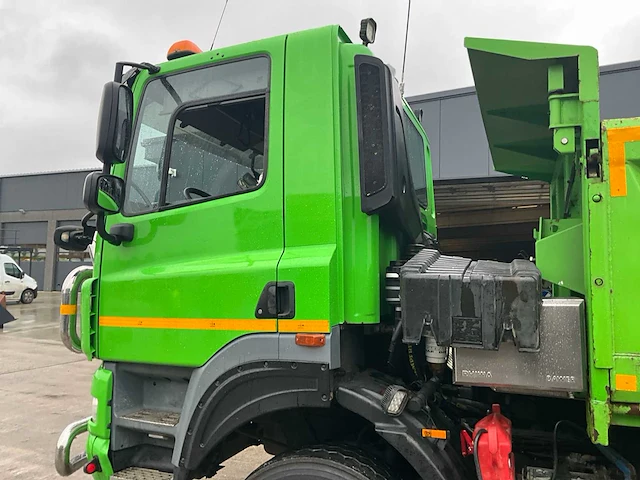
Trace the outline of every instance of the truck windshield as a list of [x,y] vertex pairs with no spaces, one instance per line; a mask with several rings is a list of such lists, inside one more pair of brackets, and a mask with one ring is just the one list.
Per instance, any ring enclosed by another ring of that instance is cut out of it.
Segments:
[[[132,151],[129,156],[124,210],[125,214],[138,214],[154,210],[165,203],[165,199],[160,197],[164,169],[169,167],[165,162],[166,142],[168,133],[175,123],[177,110],[182,106],[213,104],[217,102],[248,97],[266,92],[269,81],[269,59],[265,57],[254,57],[182,72],[151,80],[146,86],[140,104]],[[175,175],[175,170],[170,170],[169,175]],[[178,117],[185,117],[185,113],[177,114]]]

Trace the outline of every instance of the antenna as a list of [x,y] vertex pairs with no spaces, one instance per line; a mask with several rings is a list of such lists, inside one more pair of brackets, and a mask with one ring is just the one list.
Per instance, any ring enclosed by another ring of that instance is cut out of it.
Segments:
[[224,17],[229,0],[225,0],[225,2],[222,13],[217,26],[212,43],[210,49],[211,50],[213,49],[215,42],[221,26],[222,21]]
[[410,18],[411,4],[411,0],[408,0],[407,17],[406,23],[405,38],[403,56],[402,70],[401,74],[400,91],[404,97],[404,86],[405,70],[407,49],[409,30]]

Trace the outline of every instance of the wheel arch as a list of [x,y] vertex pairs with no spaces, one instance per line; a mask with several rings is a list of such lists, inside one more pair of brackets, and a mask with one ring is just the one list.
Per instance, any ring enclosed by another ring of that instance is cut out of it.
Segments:
[[[322,423],[323,417],[339,424],[337,410],[365,426],[377,440],[421,477],[438,480],[457,480],[466,477],[459,454],[450,444],[444,445],[438,441],[422,438],[421,429],[434,424],[427,412],[413,413],[406,411],[398,417],[390,417],[384,413],[380,401],[389,382],[373,372],[364,372],[356,374],[337,374],[340,364],[334,358],[339,346],[337,332],[332,332],[326,346],[332,347],[309,362],[309,354],[292,355],[287,352],[287,360],[283,359],[283,341],[293,341],[284,335],[255,334],[243,337],[216,354],[210,361],[192,374],[183,413],[177,429],[172,461],[176,480],[187,480],[190,474],[202,471],[212,464],[214,472],[220,458],[235,453],[252,444],[235,434],[252,422],[273,421],[280,415],[291,417],[299,413],[313,417],[313,421]],[[275,361],[258,360],[259,355],[279,359]],[[295,420],[291,420],[287,434],[296,429]],[[307,361],[294,361],[296,357]],[[261,440],[254,443],[268,443]]]
[[387,415],[382,408],[381,400],[385,390],[389,383],[366,372],[339,383],[336,389],[336,401],[344,408],[359,415],[371,423],[378,434],[406,460],[421,478],[443,480],[461,480],[466,478],[465,470],[460,457],[448,440],[437,440],[422,438],[422,428],[433,426],[433,420],[423,411],[416,413],[405,410],[400,416],[394,417]]
[[272,362],[256,362],[242,365],[224,374],[209,387],[201,398],[189,422],[179,459],[176,479],[189,478],[188,473],[199,471],[203,468],[214,450],[234,432],[241,427],[258,418],[267,414],[295,408],[329,408],[331,404],[333,385],[333,375],[326,364],[276,361]]

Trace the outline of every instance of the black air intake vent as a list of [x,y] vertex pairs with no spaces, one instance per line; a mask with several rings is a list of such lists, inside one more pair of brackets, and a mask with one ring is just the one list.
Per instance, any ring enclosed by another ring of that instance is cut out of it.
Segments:
[[380,66],[368,63],[361,63],[358,68],[359,102],[361,128],[362,132],[360,140],[360,156],[362,168],[362,186],[364,195],[368,197],[382,190],[386,184],[385,162],[385,145],[390,139],[385,138],[383,122],[383,108],[384,95],[382,85],[382,72]]
[[410,243],[415,242],[421,235],[423,227],[420,218],[418,199],[414,189],[405,142],[403,129],[404,103],[397,84],[388,66],[376,57],[365,55],[356,55],[354,59],[357,108],[359,162],[361,211],[369,215],[379,215],[383,224],[391,230],[404,236],[403,242]]

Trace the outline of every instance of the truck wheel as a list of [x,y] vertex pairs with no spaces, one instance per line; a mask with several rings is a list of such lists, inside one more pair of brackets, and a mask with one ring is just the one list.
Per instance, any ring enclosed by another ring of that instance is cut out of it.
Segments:
[[26,289],[22,292],[20,300],[22,304],[29,304],[33,302],[34,298],[35,298],[34,291],[30,289]]
[[248,476],[246,480],[327,480],[339,478],[345,480],[395,480],[397,477],[391,473],[385,465],[366,456],[361,452],[350,447],[319,446],[306,448],[295,451],[283,453],[266,462]]

